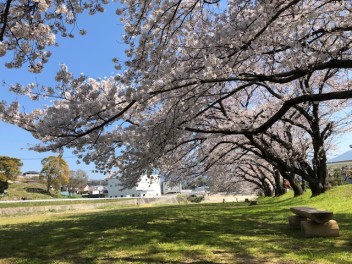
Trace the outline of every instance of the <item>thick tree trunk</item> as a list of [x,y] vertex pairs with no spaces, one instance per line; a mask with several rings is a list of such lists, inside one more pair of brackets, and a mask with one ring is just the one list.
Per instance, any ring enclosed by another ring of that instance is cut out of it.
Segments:
[[47,193],[51,192],[50,191],[50,186],[49,179],[46,185],[47,189]]
[[288,180],[293,191],[294,192],[294,196],[296,197],[303,194],[303,191],[301,187],[295,180],[295,173],[291,172],[281,171],[280,172],[284,179]]
[[5,190],[8,189],[8,182],[6,181],[0,181],[0,193],[4,193]]
[[283,188],[281,178],[282,178],[279,172],[280,171],[275,170],[274,173],[275,187],[274,185],[275,196],[280,196],[284,194],[285,192],[285,188]]
[[324,146],[324,143],[329,134],[332,130],[332,125],[328,123],[322,132],[321,129],[319,115],[319,104],[313,104],[313,111],[314,119],[312,125],[312,129],[313,133],[312,140],[314,152],[312,163],[314,172],[314,176],[315,180],[309,183],[312,192],[312,196],[316,196],[320,194],[325,192],[327,186],[326,185],[327,172],[326,163],[326,154]]
[[316,175],[315,174],[315,179],[317,179],[313,182],[309,182],[309,185],[312,192],[312,196],[316,196],[320,194],[324,193],[327,187],[326,183],[327,173],[326,162],[326,158],[325,151],[320,151],[320,155],[317,155],[313,161],[314,171]]
[[264,176],[261,180],[262,190],[263,188],[264,194],[267,197],[271,197],[273,195],[273,191],[272,184],[269,184],[269,182],[267,182],[265,177]]
[[292,189],[294,192],[294,196],[296,197],[303,194],[304,193],[300,185],[295,181],[295,177],[293,173],[288,174],[290,175],[285,175],[288,177],[286,177],[290,184]]
[[309,182],[309,186],[311,190],[312,194],[312,197],[315,196],[319,195],[325,192],[327,188],[326,183],[327,172],[326,165],[326,161],[321,163],[320,162],[319,166],[316,166],[315,170],[314,170],[316,174],[315,177],[315,181],[313,181]]
[[312,197],[319,195],[325,192],[325,188],[324,187],[321,183],[317,182],[313,182],[315,183],[309,183],[310,188],[312,193]]
[[294,192],[294,196],[296,197],[303,194],[304,193],[300,185],[295,183],[296,182],[292,183],[294,184],[290,183],[291,184],[291,188],[292,188]]
[[305,192],[306,190],[306,182],[302,177],[301,182],[302,191]]
[[273,194],[271,189],[269,188],[265,188],[264,186],[263,190],[265,198],[266,197],[271,197]]

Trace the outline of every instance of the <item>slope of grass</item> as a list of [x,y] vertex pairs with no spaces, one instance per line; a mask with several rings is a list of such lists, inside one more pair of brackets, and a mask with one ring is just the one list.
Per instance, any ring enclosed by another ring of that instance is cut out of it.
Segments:
[[7,195],[0,197],[0,200],[20,200],[23,198],[25,198],[29,200],[42,199],[50,199],[57,198],[60,196],[46,192],[46,188],[45,184],[37,183],[27,183],[17,182],[15,183],[10,183],[7,191]]
[[[297,198],[293,198],[291,192],[279,198],[260,199],[257,206],[249,206],[243,203],[207,204],[169,206],[112,210],[102,210],[94,212],[77,214],[72,213],[35,215],[26,217],[16,217],[0,218],[0,241],[5,243],[0,243],[0,263],[150,263],[255,263],[351,263],[352,255],[352,184],[334,189],[318,197],[311,198],[309,193]],[[299,205],[311,206],[333,211],[340,228],[340,238],[303,238],[299,231],[289,230],[288,223],[289,207]]]

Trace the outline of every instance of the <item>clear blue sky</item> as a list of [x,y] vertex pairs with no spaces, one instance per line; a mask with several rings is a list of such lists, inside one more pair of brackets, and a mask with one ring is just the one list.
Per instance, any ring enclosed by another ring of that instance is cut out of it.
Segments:
[[[110,76],[116,72],[112,60],[113,56],[123,60],[125,46],[122,44],[121,35],[123,35],[123,27],[115,13],[118,4],[114,3],[106,6],[106,13],[99,13],[93,16],[83,14],[78,17],[78,28],[87,30],[87,35],[83,36],[78,34],[79,29],[75,29],[75,39],[58,39],[59,47],[52,47],[52,55],[45,67],[43,72],[39,74],[34,74],[27,72],[27,65],[20,69],[6,69],[4,65],[7,57],[0,57],[0,82],[4,81],[9,84],[18,82],[25,85],[29,83],[36,82],[42,84],[54,84],[54,78],[55,74],[59,69],[59,64],[63,63],[67,65],[70,71],[77,75],[83,73],[91,77],[101,77]],[[31,134],[14,126],[0,121],[0,155],[20,158],[23,162],[22,173],[31,170],[40,171],[42,167],[41,162],[42,159],[53,154],[51,153],[38,153],[34,151],[29,151],[28,147],[36,143]],[[65,151],[63,156],[69,165],[71,170],[84,169],[88,174],[90,179],[101,179],[105,177],[104,175],[93,173],[94,165],[76,164],[76,157],[69,151]],[[5,86],[0,86],[0,100],[4,99],[9,101],[16,97],[8,92]],[[33,102],[19,98],[20,102],[28,109],[34,108]]]
[[[6,58],[0,58],[0,82],[5,81],[10,84],[17,82],[24,84],[35,82],[48,85],[54,83],[54,77],[59,68],[59,64],[64,63],[69,67],[69,70],[76,74],[84,73],[89,76],[94,77],[102,77],[109,76],[115,73],[114,66],[112,62],[112,57],[117,57],[122,61],[124,58],[124,46],[121,39],[123,32],[123,27],[115,13],[118,4],[114,3],[106,7],[106,12],[102,14],[98,14],[94,16],[82,15],[78,18],[78,26],[88,31],[87,35],[83,36],[78,35],[73,39],[59,39],[59,47],[52,49],[52,56],[41,74],[31,74],[26,70],[26,66],[20,69],[14,69],[8,70],[3,66]],[[40,171],[42,159],[53,154],[51,153],[38,153],[33,151],[29,151],[28,147],[36,142],[29,133],[18,128],[0,121],[0,155],[15,157],[23,161],[22,172],[31,170]],[[65,152],[64,157],[68,163],[71,170],[76,170],[80,168],[86,171],[91,179],[101,179],[105,177],[104,175],[91,173],[94,169],[94,165],[76,164],[76,158],[69,152]],[[338,141],[338,149],[331,157],[342,153],[349,150],[349,145],[352,144],[352,134],[341,137]],[[9,100],[17,97],[8,93],[5,87],[0,87],[0,100],[4,99]],[[26,100],[23,104],[28,108],[33,108],[33,103]]]

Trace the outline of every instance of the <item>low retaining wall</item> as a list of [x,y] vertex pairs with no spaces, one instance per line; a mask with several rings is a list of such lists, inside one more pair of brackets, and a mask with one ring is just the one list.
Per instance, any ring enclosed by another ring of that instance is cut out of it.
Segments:
[[127,205],[133,206],[137,206],[145,204],[177,204],[179,203],[176,196],[171,197],[147,198],[139,198],[133,199],[119,200],[115,202],[88,203],[76,204],[54,205],[46,205],[34,206],[20,207],[4,208],[0,208],[0,216],[5,216],[19,214],[28,214],[44,212],[68,211],[77,210],[83,210],[96,209],[110,207],[129,206]]
[[56,205],[52,205],[24,207],[1,208],[0,209],[0,216],[3,216],[19,214],[29,214],[41,212],[49,212],[62,211],[81,210],[85,210],[102,208],[111,206],[128,205],[136,205],[136,201],[134,200],[125,200],[123,201],[103,203],[94,203],[76,204]]
[[[175,195],[171,196],[166,196],[154,198],[139,198],[114,201],[109,202],[93,203],[72,204],[58,205],[48,205],[35,206],[4,208],[0,208],[0,216],[4,216],[20,214],[28,214],[44,212],[68,211],[79,210],[86,210],[104,208],[108,207],[131,206],[142,206],[148,204],[173,204],[188,203],[187,200],[183,201],[182,199]],[[206,195],[203,203],[210,203],[233,202],[242,202],[246,199],[252,200],[256,198],[256,196],[244,195]]]
[[178,200],[177,196],[162,196],[164,197],[150,198],[138,198],[137,201],[137,205],[148,204],[179,204],[179,200]]
[[231,202],[243,202],[247,199],[251,201],[256,199],[259,198],[255,195],[244,195],[226,194],[212,194],[210,195],[205,195],[204,199],[204,203],[212,203]]

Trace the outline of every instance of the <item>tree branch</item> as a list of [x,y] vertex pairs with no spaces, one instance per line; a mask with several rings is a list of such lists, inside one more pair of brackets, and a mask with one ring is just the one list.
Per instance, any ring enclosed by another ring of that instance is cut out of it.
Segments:
[[4,36],[7,25],[8,15],[9,15],[9,11],[11,4],[12,0],[7,0],[6,5],[4,12],[2,16],[3,19],[0,22],[3,23],[3,26],[0,33],[0,41],[3,41]]
[[230,135],[237,135],[241,134],[246,135],[252,135],[266,132],[269,128],[279,120],[288,112],[290,108],[301,103],[308,102],[317,102],[334,100],[341,99],[348,99],[352,98],[352,90],[345,91],[333,92],[322,94],[308,94],[304,95],[285,101],[281,107],[274,115],[261,125],[256,128],[247,128],[235,130],[225,129],[221,130],[221,129],[208,130],[200,128],[184,127],[179,127],[179,128],[190,132],[203,133],[219,134]]

